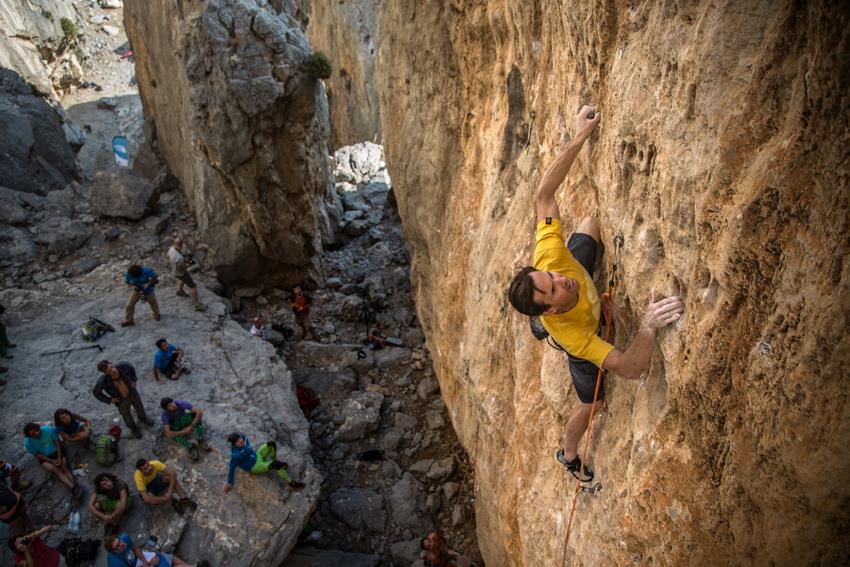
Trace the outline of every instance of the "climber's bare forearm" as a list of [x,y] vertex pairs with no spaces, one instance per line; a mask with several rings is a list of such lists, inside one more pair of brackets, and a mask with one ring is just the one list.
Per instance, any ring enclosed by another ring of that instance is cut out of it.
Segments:
[[642,326],[635,338],[625,352],[615,349],[610,352],[603,362],[603,368],[613,371],[628,379],[638,379],[649,364],[655,345],[657,330]]

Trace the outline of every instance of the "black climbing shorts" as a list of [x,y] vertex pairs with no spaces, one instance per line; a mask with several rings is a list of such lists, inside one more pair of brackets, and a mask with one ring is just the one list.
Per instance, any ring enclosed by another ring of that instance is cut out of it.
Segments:
[[[570,374],[580,402],[591,404],[593,399],[599,367],[590,361],[574,357],[568,354]],[[592,236],[582,233],[573,233],[569,239],[567,247],[576,259],[587,271],[593,278],[598,245]],[[604,391],[605,373],[603,373],[597,400],[604,400]],[[599,330],[601,334],[602,325]]]
[[196,285],[193,279],[187,270],[184,274],[174,276],[181,281],[191,289],[195,289]]

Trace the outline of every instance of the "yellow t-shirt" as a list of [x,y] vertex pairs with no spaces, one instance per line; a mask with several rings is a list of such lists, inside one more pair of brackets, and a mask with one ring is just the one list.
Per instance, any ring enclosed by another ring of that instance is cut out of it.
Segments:
[[552,218],[550,225],[544,219],[537,224],[534,266],[536,270],[556,272],[576,280],[579,285],[579,296],[577,304],[566,313],[540,316],[540,320],[551,336],[568,352],[574,357],[588,360],[601,367],[605,357],[615,348],[597,335],[599,324],[601,307],[599,298],[591,277],[566,246],[560,221]]
[[144,475],[141,471],[137,469],[134,474],[135,485],[139,492],[146,491],[147,484],[149,484],[156,476],[159,473],[166,469],[166,465],[158,460],[151,460],[149,463],[153,470],[149,475]]

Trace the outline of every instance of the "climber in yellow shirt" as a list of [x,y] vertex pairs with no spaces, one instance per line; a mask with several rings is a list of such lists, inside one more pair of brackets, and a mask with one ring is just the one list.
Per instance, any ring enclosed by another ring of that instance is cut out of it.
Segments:
[[[575,136],[545,172],[536,192],[537,227],[534,267],[524,267],[513,279],[508,292],[509,300],[515,309],[526,316],[539,317],[548,334],[568,353],[570,372],[579,400],[568,421],[563,445],[556,457],[579,481],[593,480],[594,472],[585,464],[583,477],[579,477],[581,461],[577,453],[578,443],[586,428],[592,405],[598,369],[612,370],[627,379],[637,379],[649,363],[654,347],[657,330],[677,320],[683,311],[683,304],[678,297],[659,298],[654,289],[645,315],[636,336],[624,353],[599,337],[601,305],[592,279],[600,235],[599,225],[595,217],[584,218],[565,244],[557,201],[555,195],[585,142],[601,120],[601,114],[593,107],[584,105],[575,118]],[[604,403],[604,390],[601,386],[596,405],[597,412]]]

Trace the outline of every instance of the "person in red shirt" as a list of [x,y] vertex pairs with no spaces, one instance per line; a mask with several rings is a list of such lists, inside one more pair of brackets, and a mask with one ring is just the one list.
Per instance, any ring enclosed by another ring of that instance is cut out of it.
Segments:
[[49,525],[25,535],[21,535],[10,537],[9,542],[9,546],[14,555],[15,565],[22,565],[28,567],[58,567],[60,563],[60,554],[56,549],[44,543],[39,537],[55,527],[54,525]]
[[297,322],[302,330],[302,338],[307,339],[308,335],[313,338],[313,334],[309,324],[309,313],[311,302],[308,296],[304,294],[300,286],[293,287],[293,296],[291,304]]

